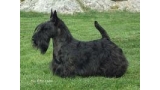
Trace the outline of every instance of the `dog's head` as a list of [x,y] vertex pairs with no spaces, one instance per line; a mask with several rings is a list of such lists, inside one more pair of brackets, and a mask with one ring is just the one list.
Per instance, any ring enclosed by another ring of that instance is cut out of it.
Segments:
[[32,35],[32,40],[33,46],[39,49],[40,49],[41,53],[43,54],[47,51],[49,44],[50,38],[53,38],[57,36],[58,34],[58,27],[59,17],[58,19],[56,11],[52,12],[52,9],[51,11],[50,20],[46,22],[39,24],[35,29],[33,36]]

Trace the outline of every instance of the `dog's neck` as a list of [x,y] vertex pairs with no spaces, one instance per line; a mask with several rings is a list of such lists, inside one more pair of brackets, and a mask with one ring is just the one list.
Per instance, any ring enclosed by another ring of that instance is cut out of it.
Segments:
[[[53,55],[57,56],[59,51],[59,52],[62,46],[68,45],[73,40],[73,38],[68,29],[64,29],[62,30],[62,29],[60,29],[58,30],[58,36],[51,39],[53,40],[53,49],[55,50],[53,52],[55,53]],[[64,31],[64,30],[66,30]],[[58,59],[57,60],[58,60]]]
[[62,26],[64,27],[58,28],[58,35],[57,36],[53,38],[53,47],[66,45],[66,44],[70,43],[73,39],[73,38],[70,32],[66,26]]

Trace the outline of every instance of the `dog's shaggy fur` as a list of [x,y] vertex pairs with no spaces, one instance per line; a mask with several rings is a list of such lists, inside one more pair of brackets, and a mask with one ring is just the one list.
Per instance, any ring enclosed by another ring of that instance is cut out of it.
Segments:
[[52,9],[51,12],[50,20],[44,23],[42,23],[36,27],[34,34],[32,37],[33,46],[34,46],[41,50],[42,55],[43,54],[47,51],[49,44],[50,39],[54,40],[53,41],[53,59],[51,63],[51,69],[53,73],[59,76],[64,77],[69,77],[77,75],[82,76],[95,76],[116,77],[121,77],[126,71],[128,66],[128,62],[125,57],[121,48],[119,48],[116,44],[112,42],[104,29],[99,25],[97,21],[95,21],[95,26],[100,32],[102,36],[102,38],[97,40],[89,41],[90,42],[79,41],[73,38],[70,32],[64,22],[59,18],[58,17],[56,11],[52,12]]

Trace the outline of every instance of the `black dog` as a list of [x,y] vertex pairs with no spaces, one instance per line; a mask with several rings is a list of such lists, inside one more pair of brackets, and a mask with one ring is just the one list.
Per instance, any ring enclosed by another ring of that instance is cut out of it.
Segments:
[[37,26],[34,34],[32,37],[33,46],[34,46],[41,50],[42,55],[43,54],[47,51],[49,44],[50,38],[52,38],[53,42],[53,59],[51,63],[51,69],[53,73],[62,77],[69,77],[77,75],[82,76],[96,76],[117,77],[121,77],[126,71],[128,66],[128,62],[123,54],[123,51],[115,44],[110,40],[110,38],[105,31],[98,23],[99,22],[95,21],[95,26],[100,32],[102,36],[102,38],[97,40],[87,42],[79,41],[73,38],[70,32],[65,24],[61,19],[57,17],[57,15],[56,11],[52,12],[52,9],[51,11],[50,20]]

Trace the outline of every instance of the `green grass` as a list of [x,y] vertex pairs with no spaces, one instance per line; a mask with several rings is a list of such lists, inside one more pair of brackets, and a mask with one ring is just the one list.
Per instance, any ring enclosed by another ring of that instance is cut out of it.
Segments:
[[59,15],[60,18],[65,22],[74,38],[79,39],[77,40],[88,41],[93,40],[101,38],[101,36],[99,32],[95,29],[94,24],[94,20],[98,21],[102,27],[104,27],[110,36],[112,41],[116,43],[117,45],[123,49],[125,55],[129,62],[129,67],[125,75],[120,78],[115,78],[95,77],[91,77],[83,78],[78,76],[74,78],[61,78],[57,76],[51,74],[51,72],[49,69],[49,62],[51,61],[52,57],[52,52],[53,48],[51,42],[49,48],[45,55],[41,55],[40,52],[32,47],[31,40],[32,35],[35,28],[39,23],[49,20],[49,14],[36,13],[32,12],[27,13],[25,12],[20,12],[20,86],[21,90],[139,90],[140,88],[140,13],[118,12],[106,12],[100,13],[91,11],[91,12],[82,13],[78,13],[73,15]]

